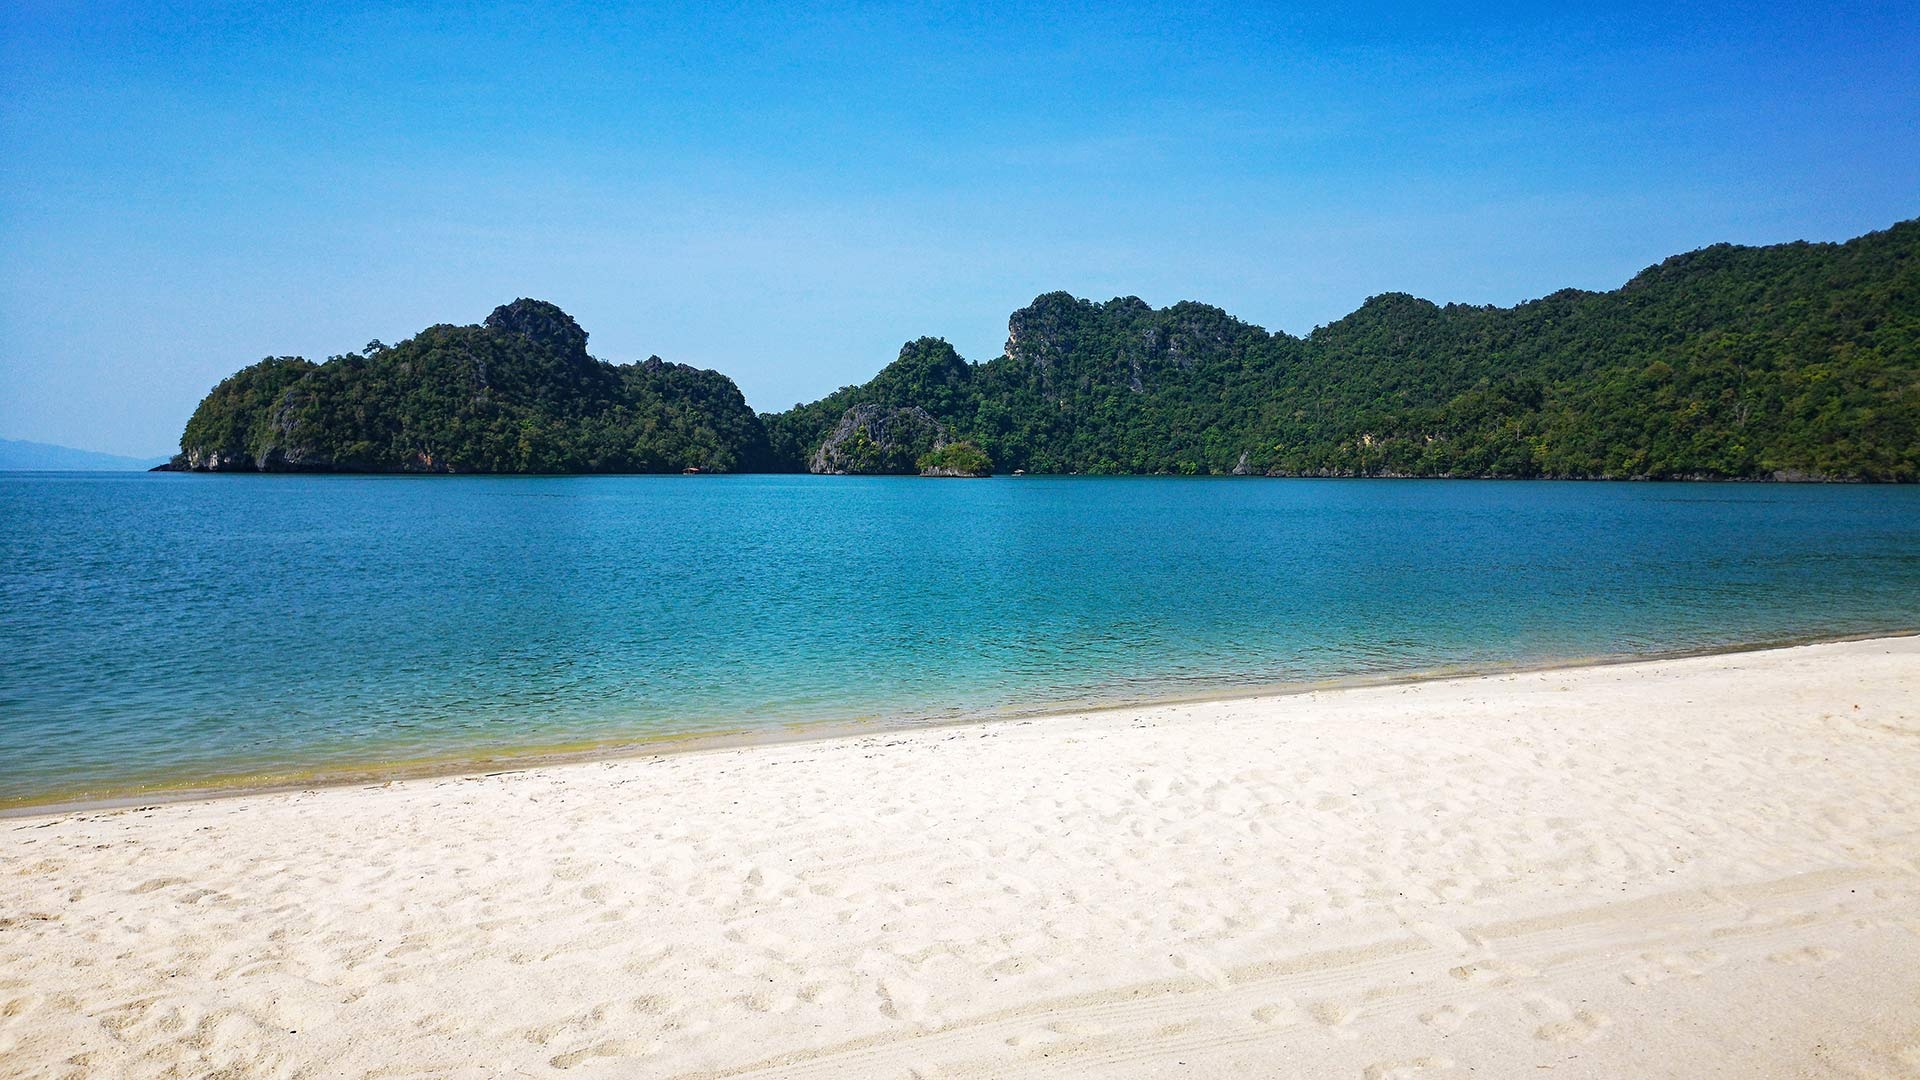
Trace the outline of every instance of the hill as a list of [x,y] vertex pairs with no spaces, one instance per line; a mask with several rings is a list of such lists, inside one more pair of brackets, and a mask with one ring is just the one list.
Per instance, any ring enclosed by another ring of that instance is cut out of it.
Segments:
[[0,439],[0,471],[144,471],[166,460],[162,458],[136,458],[32,441]]
[[188,421],[172,468],[209,471],[282,471],[547,473],[737,471],[765,468],[769,462],[763,426],[725,375],[653,359],[619,366],[588,356],[585,331],[554,304],[523,299],[496,309],[481,326],[436,325],[392,347],[379,344],[317,364],[300,357],[267,357],[215,386]]
[[1374,296],[1355,312],[1302,338],[1264,331],[1205,304],[1187,302],[1156,310],[1132,296],[1099,303],[1050,292],[1012,315],[1004,356],[972,365],[937,338],[912,341],[870,382],[764,417],[777,467],[803,470],[833,428],[854,408],[924,409],[955,438],[977,441],[999,469],[1038,472],[1616,478],[1622,477],[1920,480],[1920,220],[1838,244],[1719,245],[1669,259],[1610,292],[1567,290],[1509,308],[1434,303],[1403,294]]
[[524,299],[499,308],[480,326],[435,326],[404,342],[328,359],[267,358],[220,383],[189,419],[173,468],[227,471],[609,472],[714,471],[919,472],[948,446],[965,446],[967,471],[1359,476],[1920,480],[1920,220],[1843,242],[1711,247],[1668,259],[1608,293],[1568,289],[1513,307],[1437,304],[1401,293],[1383,294],[1304,337],[1269,332],[1200,302],[1155,309],[1133,296],[1098,302],[1050,292],[1012,314],[1003,356],[971,364],[940,338],[915,338],[871,380],[781,413],[755,415],[726,376],[658,360],[616,366],[588,356],[585,331],[553,304]]

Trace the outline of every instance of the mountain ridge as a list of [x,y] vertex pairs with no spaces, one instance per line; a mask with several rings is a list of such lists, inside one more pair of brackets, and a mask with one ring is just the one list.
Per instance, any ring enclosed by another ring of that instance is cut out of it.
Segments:
[[164,457],[135,457],[29,440],[0,439],[0,471],[144,471],[168,460]]
[[405,342],[329,359],[268,358],[221,383],[189,420],[175,468],[356,471],[561,472],[746,471],[909,472],[929,445],[972,443],[1000,471],[1216,475],[1744,479],[1913,481],[1920,478],[1920,219],[1839,243],[1719,244],[1666,258],[1608,292],[1564,289],[1509,307],[1432,302],[1401,292],[1382,293],[1303,336],[1268,331],[1196,300],[1156,309],[1131,295],[1100,302],[1048,292],[1012,314],[1002,356],[970,363],[941,338],[913,338],[870,379],[785,411],[754,414],[726,375],[651,360],[612,366],[585,353],[586,333],[554,305],[525,299],[498,309],[479,327],[434,326]]
[[[1920,222],[1908,221],[1843,243],[1710,247],[1667,258],[1606,293],[1566,288],[1512,307],[1435,303],[1403,293],[1383,293],[1303,337],[1263,329],[1191,300],[1156,310],[1132,296],[1097,302],[1049,292],[1013,315],[1003,356],[961,370],[928,360],[950,349],[936,338],[912,342],[876,378],[783,413],[762,415],[777,453],[810,444],[822,425],[850,406],[925,407],[959,436],[979,441],[1001,469],[1065,472],[1390,476],[1915,480],[1920,468]],[[957,385],[969,387],[962,402],[943,402]]]
[[479,326],[435,325],[392,347],[378,342],[318,365],[299,357],[269,357],[229,377],[212,390],[186,424],[180,454],[167,467],[184,471],[290,471],[455,473],[540,473],[730,471],[765,467],[764,430],[730,378],[655,358],[616,366],[586,352],[587,333],[555,304],[524,298],[498,308]]

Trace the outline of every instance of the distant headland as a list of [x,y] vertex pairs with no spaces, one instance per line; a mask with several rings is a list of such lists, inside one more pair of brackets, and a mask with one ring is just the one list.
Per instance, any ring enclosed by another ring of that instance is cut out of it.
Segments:
[[193,413],[168,471],[488,473],[794,472],[971,476],[994,472],[1216,475],[1920,481],[1920,219],[1838,244],[1717,245],[1668,259],[1608,293],[1568,289],[1513,307],[1439,305],[1404,294],[1387,293],[1304,337],[1268,332],[1200,302],[1155,309],[1132,296],[1099,303],[1051,292],[1012,314],[1003,356],[971,364],[940,338],[910,340],[872,380],[782,412],[755,414],[727,376],[658,359],[618,366],[588,355],[586,332],[554,304],[524,298],[496,309],[480,326],[435,325],[392,347],[377,342],[317,364],[300,357],[269,357],[220,382]]

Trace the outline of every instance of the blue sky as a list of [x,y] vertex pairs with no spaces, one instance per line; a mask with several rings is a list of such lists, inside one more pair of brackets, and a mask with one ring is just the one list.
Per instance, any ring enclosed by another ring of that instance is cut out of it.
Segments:
[[1920,212],[1920,5],[1765,7],[1288,9],[1279,5],[645,5],[104,5],[13,0],[0,24],[0,435],[137,455],[168,452],[198,399],[225,374],[268,353],[322,357],[441,322],[469,323],[519,295],[555,300],[589,330],[591,352],[616,362],[657,355],[728,372],[758,409],[781,408],[871,376],[912,336],[944,335],[972,360],[999,354],[1008,313],[1043,291],[1209,301],[1262,326],[1303,333],[1390,289],[1447,301],[1511,304],[1567,285],[1608,289],[1666,255],[1719,241],[1839,240]]

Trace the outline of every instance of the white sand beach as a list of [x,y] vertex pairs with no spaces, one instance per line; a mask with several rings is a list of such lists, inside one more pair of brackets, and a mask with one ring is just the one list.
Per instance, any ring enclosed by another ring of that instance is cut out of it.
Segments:
[[1920,1077],[1920,638],[1891,638],[1738,654],[1147,708],[667,755],[514,772],[0,820],[0,1074],[9,1077],[1147,1077]]

